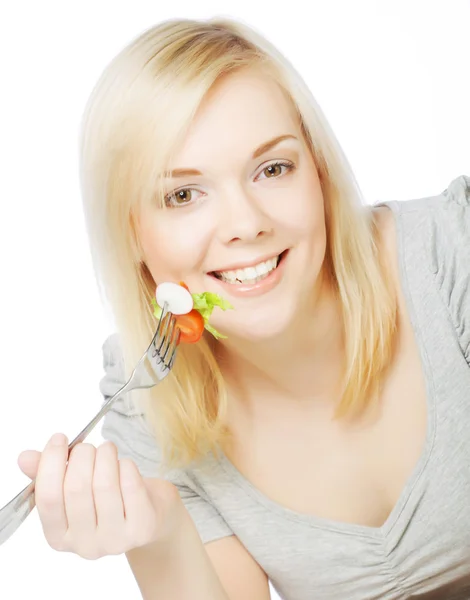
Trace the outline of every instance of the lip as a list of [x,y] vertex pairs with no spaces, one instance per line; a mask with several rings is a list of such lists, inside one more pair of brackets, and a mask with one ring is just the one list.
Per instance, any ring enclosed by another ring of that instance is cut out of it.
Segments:
[[234,265],[230,265],[219,269],[214,269],[206,273],[209,275],[215,272],[220,273],[218,272],[235,271],[241,269],[249,268],[277,257],[281,254],[287,250],[284,250],[276,253],[272,253],[263,257],[258,258],[245,263],[239,263]]
[[285,268],[285,264],[288,258],[289,250],[287,249],[282,253],[282,256],[277,268],[266,277],[260,281],[253,284],[232,284],[216,278],[215,276],[208,274],[212,281],[217,283],[223,290],[223,294],[232,296],[245,297],[249,297],[262,295],[272,290],[281,280]]

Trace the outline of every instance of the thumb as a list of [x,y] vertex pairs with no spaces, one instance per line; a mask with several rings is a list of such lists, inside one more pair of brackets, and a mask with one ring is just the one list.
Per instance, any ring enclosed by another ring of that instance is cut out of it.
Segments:
[[17,460],[18,465],[22,472],[26,475],[32,480],[36,477],[41,456],[41,452],[34,450],[27,450],[20,453]]

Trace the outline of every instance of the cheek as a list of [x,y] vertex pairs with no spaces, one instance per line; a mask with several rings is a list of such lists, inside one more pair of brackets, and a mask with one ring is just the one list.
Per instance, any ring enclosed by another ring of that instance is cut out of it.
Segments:
[[279,223],[282,223],[284,227],[290,229],[298,239],[303,239],[308,238],[313,239],[318,237],[324,235],[325,226],[324,203],[321,186],[318,178],[315,172],[305,170],[304,175],[298,178],[296,185],[289,190],[289,201],[284,203],[280,208],[280,213],[278,216]]
[[146,219],[145,224],[140,226],[140,240],[144,253],[145,261],[155,281],[159,282],[169,280],[186,280],[202,269],[205,257],[213,235],[205,224],[205,228],[200,222],[196,215],[193,219],[188,215],[169,215],[161,216],[157,219]]

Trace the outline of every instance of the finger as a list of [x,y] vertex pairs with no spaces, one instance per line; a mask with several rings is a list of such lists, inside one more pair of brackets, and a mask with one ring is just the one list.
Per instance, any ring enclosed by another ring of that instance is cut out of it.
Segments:
[[67,534],[79,548],[85,548],[96,534],[96,528],[97,522],[92,487],[93,474],[96,450],[92,444],[86,443],[79,443],[73,449],[69,458],[69,462],[64,482],[64,490],[65,506],[68,523],[68,530]]
[[124,507],[120,485],[120,470],[116,445],[110,441],[106,441],[97,448],[95,461],[95,465],[93,479],[93,491],[97,520],[97,526],[100,537],[105,540],[111,540],[116,537],[116,532],[123,531],[125,526]]
[[41,452],[34,450],[27,450],[20,453],[17,460],[17,463],[22,472],[26,475],[31,479],[33,479],[36,477],[41,457]]
[[[51,546],[58,549],[65,535],[68,526],[64,503],[63,487],[68,451],[67,438],[62,434],[56,434],[47,443],[42,453],[39,463],[35,486],[35,497],[37,509],[46,539]],[[53,442],[57,441],[57,445]]]
[[132,532],[132,536],[137,545],[145,545],[155,532],[156,524],[156,511],[151,501],[142,477],[136,465],[132,460],[123,458],[119,461],[121,494],[123,499],[125,520],[127,527],[127,531]]

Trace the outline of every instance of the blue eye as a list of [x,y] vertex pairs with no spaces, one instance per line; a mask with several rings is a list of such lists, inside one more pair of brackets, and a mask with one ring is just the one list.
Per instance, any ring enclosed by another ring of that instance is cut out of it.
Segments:
[[[164,197],[165,206],[169,208],[177,208],[193,204],[199,200],[199,198],[193,199],[193,194],[190,192],[198,192],[204,194],[195,188],[187,187],[172,191]],[[276,161],[264,167],[260,174],[267,172],[270,174],[264,179],[275,179],[295,169],[295,165],[293,163],[285,161]],[[283,167],[286,171],[282,171]]]

